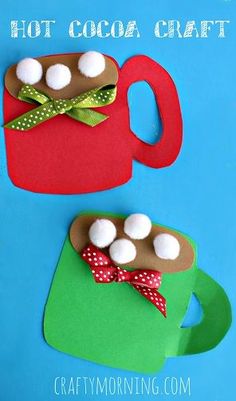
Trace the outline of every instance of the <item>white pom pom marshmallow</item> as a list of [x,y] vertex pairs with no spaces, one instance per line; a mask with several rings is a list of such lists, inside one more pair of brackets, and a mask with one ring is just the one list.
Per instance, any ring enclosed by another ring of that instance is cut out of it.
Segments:
[[153,243],[156,255],[162,259],[173,260],[174,260],[179,256],[180,250],[180,245],[178,241],[175,237],[171,235],[166,233],[161,233],[163,234],[158,234],[154,239]]
[[83,75],[89,78],[93,78],[101,74],[105,69],[105,60],[104,56],[100,53],[95,51],[89,51],[85,53],[79,58],[78,64],[78,68]]
[[152,226],[152,225],[151,221],[147,215],[139,213],[134,213],[136,214],[132,214],[126,218],[124,225],[124,232],[131,238],[136,240],[140,240],[146,238],[150,233]]
[[62,89],[71,83],[71,72],[69,68],[66,65],[62,64],[56,64],[51,66],[47,69],[46,76],[46,82],[48,86],[49,87],[54,90],[58,90]]
[[126,239],[116,239],[111,245],[109,249],[109,253],[113,261],[119,264],[124,264],[128,263],[132,261],[136,258],[136,248],[135,246],[130,240]]
[[104,248],[108,246],[113,242],[116,237],[117,233],[115,225],[109,220],[107,219],[97,219],[90,227],[89,232],[89,236],[91,243],[99,248]]
[[31,85],[35,84],[41,80],[43,74],[43,70],[42,66],[38,60],[31,58],[25,58],[18,63],[16,69],[16,74],[17,78],[25,84],[27,84]]

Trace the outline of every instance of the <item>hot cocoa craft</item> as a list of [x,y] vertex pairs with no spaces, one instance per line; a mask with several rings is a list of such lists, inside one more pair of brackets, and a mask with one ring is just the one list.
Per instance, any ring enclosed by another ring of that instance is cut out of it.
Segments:
[[[105,283],[110,284],[111,282],[124,283],[128,283],[150,302],[166,317],[166,299],[157,291],[161,285],[162,279],[162,272],[171,272],[184,270],[191,267],[194,261],[194,251],[188,242],[180,235],[169,229],[163,229],[159,226],[148,227],[148,231],[145,233],[140,224],[145,222],[148,217],[142,214],[133,214],[126,219],[117,217],[118,218],[105,219],[104,216],[99,216],[95,219],[84,218],[85,216],[79,217],[73,224],[71,228],[70,235],[71,242],[82,258],[88,265],[96,282],[100,284]],[[134,239],[142,233],[144,233],[144,238],[136,240]],[[175,242],[177,245],[177,254],[175,248]],[[129,268],[133,269],[131,271],[127,270]]]
[[[165,69],[153,60],[145,56],[137,56],[130,58],[121,69],[113,58],[101,55],[105,62],[105,69],[96,76],[85,75],[78,63],[84,54],[77,53],[42,57],[37,58],[42,67],[42,78],[33,84],[20,79],[24,71],[17,74],[17,65],[10,67],[6,74],[4,97],[4,117],[8,172],[11,179],[16,186],[35,192],[54,194],[75,194],[100,191],[124,184],[132,177],[132,163],[134,159],[150,167],[159,168],[168,166],[174,162],[179,153],[182,141],[182,121],[178,95],[173,81]],[[130,129],[127,93],[131,83],[147,80],[155,94],[161,117],[163,130],[160,140],[154,145],[147,144],[138,138]],[[95,65],[92,58],[86,66],[87,70]],[[112,92],[112,100],[106,99],[110,94],[104,93],[106,89]],[[64,76],[62,82],[58,82],[61,72]]]
[[[132,226],[125,229],[128,234],[124,233],[125,221],[128,216],[111,215],[104,213],[90,213],[78,216],[74,221],[64,245],[52,283],[44,315],[44,335],[48,344],[60,351],[98,363],[112,367],[145,373],[155,372],[159,370],[167,357],[198,353],[211,349],[221,341],[231,324],[231,310],[229,301],[223,289],[210,277],[197,267],[195,245],[189,237],[177,231],[152,223],[150,233],[147,229],[145,239],[136,240],[132,238],[139,231]],[[120,266],[112,260],[111,246],[121,239],[131,242],[136,250],[136,256],[132,262]],[[200,323],[192,327],[182,328],[182,323],[193,293],[201,304],[203,317]],[[111,224],[106,224],[106,241],[100,242],[100,248],[91,245],[91,241],[98,243],[97,231],[89,230],[97,219],[109,220]],[[175,241],[156,243],[156,237],[166,234]],[[150,281],[154,276],[157,280],[156,288]],[[176,240],[180,248],[172,247]],[[106,272],[110,272],[110,279]]]

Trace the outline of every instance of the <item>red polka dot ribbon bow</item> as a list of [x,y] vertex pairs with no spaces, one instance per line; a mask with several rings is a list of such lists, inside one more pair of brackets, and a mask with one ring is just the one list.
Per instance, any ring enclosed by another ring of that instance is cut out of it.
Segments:
[[82,250],[81,255],[84,261],[88,263],[92,272],[94,279],[97,283],[108,284],[112,282],[123,283],[121,282],[126,282],[130,284],[143,296],[150,302],[166,317],[166,300],[157,290],[161,284],[161,273],[157,271],[148,269],[128,271],[117,266],[113,263],[109,257],[105,255],[102,251],[93,245],[90,244]]

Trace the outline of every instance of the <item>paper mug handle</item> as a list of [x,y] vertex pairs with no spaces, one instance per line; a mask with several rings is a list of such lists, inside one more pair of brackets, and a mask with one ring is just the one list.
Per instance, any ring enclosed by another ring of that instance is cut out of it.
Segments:
[[170,356],[182,355],[200,353],[214,348],[223,338],[227,332],[231,324],[232,317],[231,314],[231,308],[229,300],[225,292],[221,286],[209,276],[201,270],[199,268],[194,290],[193,291],[202,306],[203,312],[203,317],[201,322],[195,326],[186,328],[179,328],[179,342],[174,353]]
[[130,85],[136,82],[145,80],[151,87],[154,93],[159,110],[163,128],[161,138],[156,144],[152,145],[146,143],[140,139],[130,130],[132,135],[131,139],[133,150],[134,158],[145,165],[155,168],[161,168],[172,164],[179,154],[182,142],[182,118],[178,95],[174,82],[166,70],[160,65],[149,57],[143,56],[135,56],[130,59],[122,66],[120,78],[127,100],[127,93]]

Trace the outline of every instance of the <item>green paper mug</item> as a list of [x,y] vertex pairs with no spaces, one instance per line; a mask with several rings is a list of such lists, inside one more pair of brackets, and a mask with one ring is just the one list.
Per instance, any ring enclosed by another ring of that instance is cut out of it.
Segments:
[[[195,260],[187,270],[162,274],[162,283],[158,291],[166,298],[167,306],[167,317],[165,318],[158,310],[127,283],[98,284],[94,281],[90,268],[73,246],[69,235],[65,242],[51,287],[45,311],[44,322],[44,333],[47,343],[58,350],[71,355],[111,367],[146,373],[156,372],[161,368],[166,358],[176,356],[204,352],[216,346],[223,338],[231,325],[231,309],[229,301],[222,287],[212,278],[197,267]],[[193,327],[181,328],[192,294],[195,294],[201,305],[203,314],[201,322]],[[178,232],[159,225],[154,227],[184,239],[192,249],[195,255],[195,246],[190,238]]]

